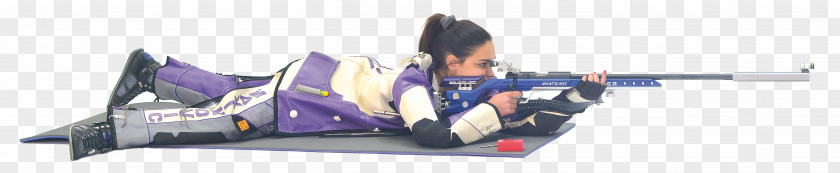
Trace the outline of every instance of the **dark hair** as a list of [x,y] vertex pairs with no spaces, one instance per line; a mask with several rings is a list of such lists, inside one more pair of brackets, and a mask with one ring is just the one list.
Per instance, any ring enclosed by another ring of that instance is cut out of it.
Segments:
[[[419,52],[424,52],[431,55],[436,65],[433,69],[436,70],[447,67],[446,62],[446,58],[448,54],[452,54],[458,58],[461,63],[474,52],[477,47],[483,45],[485,42],[493,40],[488,32],[481,27],[468,20],[461,20],[449,23],[445,29],[441,21],[446,16],[442,14],[438,13],[429,17],[426,22],[424,29],[419,42]],[[453,16],[451,20],[455,20]]]

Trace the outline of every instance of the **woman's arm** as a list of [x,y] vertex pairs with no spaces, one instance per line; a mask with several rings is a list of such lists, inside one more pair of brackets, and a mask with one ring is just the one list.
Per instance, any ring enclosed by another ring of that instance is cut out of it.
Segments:
[[535,136],[549,135],[553,132],[556,131],[566,122],[572,118],[574,113],[564,113],[544,110],[542,111],[538,111],[529,115],[519,115],[523,117],[521,117],[506,123],[503,132],[507,133],[518,134],[516,135]]
[[[537,111],[529,110],[516,113],[521,116],[506,123],[504,132],[522,135],[548,135],[557,130],[567,121],[572,118],[574,114],[585,112],[585,109],[575,110],[550,110],[546,109]],[[595,72],[583,77],[575,87],[564,90],[551,100],[559,102],[553,104],[561,104],[578,103],[593,102],[599,99],[606,87],[606,70],[600,78]]]
[[449,123],[439,120],[436,113],[432,107],[431,100],[425,87],[421,86],[414,86],[403,93],[398,101],[398,108],[401,115],[411,130],[414,138],[420,145],[432,147],[455,147],[464,145],[478,140],[486,136],[502,129],[504,122],[501,115],[498,110],[494,105],[487,103],[482,103],[477,105],[471,109],[452,116],[458,119],[449,119]]

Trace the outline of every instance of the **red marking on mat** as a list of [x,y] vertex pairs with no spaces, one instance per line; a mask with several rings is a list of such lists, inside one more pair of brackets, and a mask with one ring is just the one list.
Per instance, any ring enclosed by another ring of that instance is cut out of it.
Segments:
[[523,151],[524,149],[524,143],[523,139],[506,139],[502,140],[498,140],[497,143],[497,151],[501,152],[504,151]]

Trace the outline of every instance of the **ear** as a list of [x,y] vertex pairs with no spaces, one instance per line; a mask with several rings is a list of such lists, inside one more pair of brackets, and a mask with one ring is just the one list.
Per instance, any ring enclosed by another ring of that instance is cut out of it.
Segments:
[[454,69],[460,65],[460,60],[455,56],[451,54],[449,54],[446,58],[446,63],[448,68],[450,69]]

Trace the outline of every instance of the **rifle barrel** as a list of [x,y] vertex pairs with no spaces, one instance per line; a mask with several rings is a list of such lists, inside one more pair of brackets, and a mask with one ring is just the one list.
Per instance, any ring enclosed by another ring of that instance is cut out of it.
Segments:
[[[722,80],[745,81],[810,81],[810,73],[806,72],[736,72],[734,73],[712,74],[607,74],[608,79],[643,79],[666,80]],[[546,73],[522,72],[513,73],[509,72],[506,76],[507,79],[517,78],[520,79],[579,79],[588,74],[573,74],[569,72],[550,72]]]
[[[609,79],[643,79],[666,80],[732,80],[734,76],[730,73],[725,74],[608,74],[607,77]],[[574,74],[570,76],[573,78],[582,78],[585,74]]]

